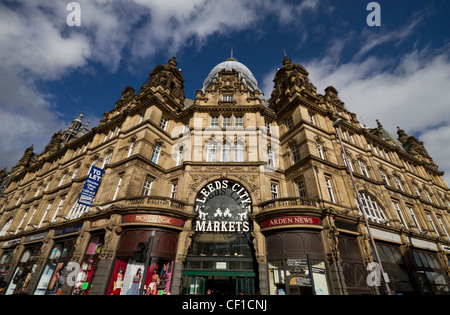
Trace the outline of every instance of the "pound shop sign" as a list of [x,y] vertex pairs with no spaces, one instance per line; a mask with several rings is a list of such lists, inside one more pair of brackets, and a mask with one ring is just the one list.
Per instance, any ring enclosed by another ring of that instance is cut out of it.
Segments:
[[222,179],[211,182],[203,187],[197,195],[194,206],[197,217],[194,223],[194,230],[198,232],[237,233],[244,233],[250,231],[249,215],[252,210],[252,203],[251,198],[247,190],[239,183],[226,179]]

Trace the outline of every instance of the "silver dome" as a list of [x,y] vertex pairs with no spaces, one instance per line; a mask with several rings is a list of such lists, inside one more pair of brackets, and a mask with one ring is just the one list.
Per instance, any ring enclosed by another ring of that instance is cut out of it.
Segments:
[[251,71],[243,64],[234,59],[235,58],[230,58],[220,63],[213,68],[204,82],[202,90],[204,92],[209,88],[212,83],[218,81],[218,73],[223,69],[230,71],[234,68],[238,73],[238,79],[246,85],[246,87],[253,91],[257,89],[259,90],[257,81],[254,77]]

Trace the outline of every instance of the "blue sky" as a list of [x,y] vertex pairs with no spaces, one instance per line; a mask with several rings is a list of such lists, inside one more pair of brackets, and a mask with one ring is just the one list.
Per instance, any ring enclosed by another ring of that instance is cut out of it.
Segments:
[[55,131],[66,128],[79,113],[84,112],[92,127],[98,124],[104,112],[111,110],[124,87],[130,85],[137,91],[155,66],[164,63],[175,54],[185,80],[185,94],[192,99],[211,69],[229,56],[232,48],[234,56],[252,71],[266,97],[270,97],[275,71],[281,66],[285,51],[293,61],[304,66],[321,94],[328,85],[336,87],[343,102],[368,127],[376,127],[375,119],[379,119],[385,128],[395,135],[397,126],[422,140],[439,168],[446,172],[446,182],[450,180],[450,2],[446,0],[402,0],[376,1],[381,7],[381,26],[369,27],[366,22],[368,0],[305,0],[301,1],[249,0],[148,0],[79,0],[81,11],[81,26],[67,26],[67,1],[16,1],[4,0],[0,5],[0,143],[0,168],[14,166],[27,146],[33,144],[36,152],[41,152]]

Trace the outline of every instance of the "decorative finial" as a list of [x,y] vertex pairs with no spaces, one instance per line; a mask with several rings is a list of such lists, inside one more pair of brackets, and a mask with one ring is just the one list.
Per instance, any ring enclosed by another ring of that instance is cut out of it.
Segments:
[[380,123],[378,119],[376,119],[377,125],[379,129],[382,129],[383,127],[381,123]]

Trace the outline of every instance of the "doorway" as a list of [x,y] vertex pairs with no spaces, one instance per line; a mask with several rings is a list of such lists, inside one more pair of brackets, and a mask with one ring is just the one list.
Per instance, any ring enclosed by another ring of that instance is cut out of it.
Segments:
[[190,295],[255,295],[255,277],[253,273],[249,273],[248,275],[241,273],[239,274],[227,272],[220,273],[216,272],[200,272],[202,274],[185,271],[185,278],[184,293]]

